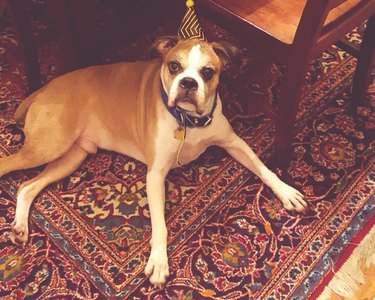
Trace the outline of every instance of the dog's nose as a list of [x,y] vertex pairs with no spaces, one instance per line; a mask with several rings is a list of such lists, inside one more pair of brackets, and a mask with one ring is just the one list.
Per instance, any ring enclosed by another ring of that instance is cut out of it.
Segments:
[[186,77],[182,79],[181,80],[179,84],[183,89],[189,90],[196,89],[198,86],[198,84],[196,80],[190,77]]

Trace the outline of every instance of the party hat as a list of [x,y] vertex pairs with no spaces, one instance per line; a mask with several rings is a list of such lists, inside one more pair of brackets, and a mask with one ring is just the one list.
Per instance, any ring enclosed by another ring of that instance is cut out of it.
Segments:
[[178,35],[183,39],[189,39],[196,38],[204,40],[206,40],[205,36],[200,25],[196,14],[194,8],[194,1],[192,0],[187,0],[186,3],[187,10],[184,16],[178,31]]

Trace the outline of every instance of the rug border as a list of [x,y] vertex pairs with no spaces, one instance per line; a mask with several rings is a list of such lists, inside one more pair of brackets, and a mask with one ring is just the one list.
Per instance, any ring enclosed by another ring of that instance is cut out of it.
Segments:
[[343,265],[352,254],[353,252],[359,245],[374,226],[375,222],[375,215],[373,215],[364,225],[362,229],[354,236],[348,245],[341,254],[339,259],[335,262],[333,264],[332,268],[328,270],[321,282],[317,286],[309,297],[308,299],[317,299],[321,294],[325,288],[333,278],[336,273]]

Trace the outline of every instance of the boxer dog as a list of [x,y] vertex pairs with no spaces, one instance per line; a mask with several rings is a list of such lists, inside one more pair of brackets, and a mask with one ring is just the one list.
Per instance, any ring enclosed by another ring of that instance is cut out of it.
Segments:
[[100,148],[118,152],[136,159],[147,165],[147,192],[151,218],[152,231],[150,256],[144,271],[153,286],[162,287],[169,275],[167,251],[167,231],[164,214],[165,198],[165,179],[170,169],[190,162],[198,157],[209,145],[217,145],[223,148],[239,162],[258,176],[269,186],[287,210],[303,211],[307,206],[302,194],[282,181],[264,165],[246,143],[236,135],[228,121],[222,113],[222,104],[217,91],[220,73],[224,64],[239,51],[229,44],[211,43],[196,39],[182,40],[176,37],[165,37],[157,40],[153,46],[160,54],[160,58],[144,62],[129,62],[90,67],[72,72],[55,79],[25,99],[16,112],[15,119],[24,124],[25,141],[23,147],[16,154],[0,159],[0,176],[12,171],[46,165],[45,169],[37,176],[21,185],[17,197],[16,211],[10,237],[14,243],[25,244],[28,239],[28,221],[30,206],[40,191],[48,185],[67,176],[77,169],[89,153],[94,153]]

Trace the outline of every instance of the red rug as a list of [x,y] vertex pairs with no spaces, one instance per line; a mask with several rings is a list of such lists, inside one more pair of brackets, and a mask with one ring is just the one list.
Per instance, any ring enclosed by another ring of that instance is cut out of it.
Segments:
[[[366,226],[372,226],[374,209],[374,140],[375,116],[371,105],[354,109],[350,102],[350,87],[356,60],[333,46],[311,63],[298,117],[298,132],[294,141],[295,157],[288,172],[294,185],[306,194],[310,209],[303,215],[289,214],[268,188],[219,148],[212,147],[196,161],[184,167],[171,171],[167,180],[166,216],[169,233],[168,242],[171,275],[164,289],[158,290],[152,288],[142,272],[149,256],[150,222],[145,185],[145,165],[119,154],[103,151],[89,157],[79,169],[64,180],[52,185],[35,200],[31,213],[29,242],[24,249],[11,244],[7,237],[15,211],[16,192],[21,182],[36,175],[40,169],[12,173],[0,179],[0,298],[5,299],[267,299],[307,299],[351,241]],[[0,27],[0,156],[6,156],[17,151],[23,143],[23,134],[13,121],[13,113],[27,92],[21,63],[18,59],[17,42],[7,19],[2,17]],[[235,130],[265,161],[271,156],[274,132],[272,122],[263,115],[249,117],[243,113],[242,102],[238,95],[223,85],[220,91],[230,121]],[[108,56],[105,61],[136,57],[137,49],[155,36],[167,33],[177,22],[169,20],[154,32]],[[41,50],[46,60],[42,63],[46,81],[61,73],[60,53],[55,41],[48,41]],[[234,38],[217,26],[206,23],[205,27],[209,37],[216,37],[236,42]]]

